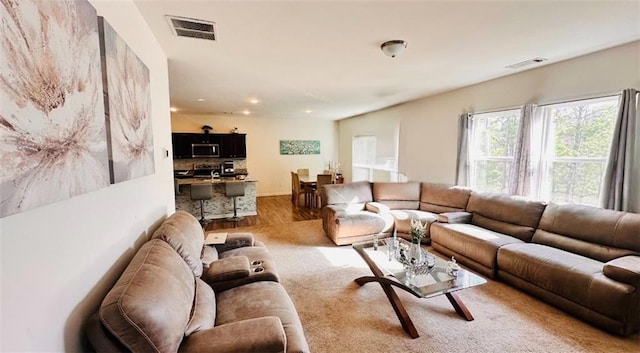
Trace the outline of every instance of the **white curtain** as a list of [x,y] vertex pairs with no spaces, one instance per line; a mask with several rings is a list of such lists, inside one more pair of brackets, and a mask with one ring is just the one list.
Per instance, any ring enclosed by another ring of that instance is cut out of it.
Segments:
[[459,116],[459,120],[457,150],[456,179],[456,185],[469,186],[470,182],[469,148],[470,144],[469,142],[471,137],[472,119],[471,115],[469,113],[465,113]]
[[638,106],[638,91],[634,89],[624,89],[621,96],[612,143],[603,181],[601,196],[601,206],[610,209],[624,211],[634,211],[634,205],[640,192],[638,185],[640,181],[639,173],[635,169],[640,168],[640,164],[635,160],[640,157],[640,153],[637,149],[639,145],[636,139],[636,127],[640,110]]
[[535,104],[528,104],[522,107],[520,117],[520,121],[514,154],[514,160],[510,171],[509,194],[528,196],[531,191],[532,166],[531,165],[531,145],[533,130],[533,124]]

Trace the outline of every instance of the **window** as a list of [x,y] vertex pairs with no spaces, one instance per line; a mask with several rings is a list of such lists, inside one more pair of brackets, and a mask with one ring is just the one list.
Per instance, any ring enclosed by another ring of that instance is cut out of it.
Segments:
[[[537,199],[562,203],[566,202],[599,205],[600,191],[614,130],[619,96],[585,100],[536,107],[531,123],[532,128],[531,145],[528,149],[531,163],[529,174],[531,189],[530,197]],[[516,146],[520,119],[520,109],[473,115],[469,151],[471,187],[475,190],[505,193],[509,192],[510,175]]]
[[619,96],[609,97],[543,106],[538,108],[542,118],[542,146],[540,168],[537,178],[536,198],[558,202],[567,202],[598,205],[601,186],[614,129]]
[[504,111],[474,115],[471,135],[470,152],[470,173],[471,187],[476,190],[506,193],[509,191],[509,181],[510,171],[513,161],[519,122],[520,110]]
[[375,164],[376,154],[377,140],[375,136],[358,136],[353,138],[352,143],[352,181],[361,181],[365,180],[370,181],[373,179],[373,169]]
[[393,157],[383,157],[378,155],[378,140],[376,136],[358,136],[353,138],[352,143],[352,181],[394,181],[398,179],[397,166],[397,158]]

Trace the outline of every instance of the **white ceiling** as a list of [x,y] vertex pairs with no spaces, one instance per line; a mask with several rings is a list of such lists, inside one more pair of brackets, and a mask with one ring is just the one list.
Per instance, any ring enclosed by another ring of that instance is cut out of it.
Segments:
[[[181,113],[242,115],[247,108],[252,116],[270,118],[320,118],[336,120],[384,108],[393,105],[582,55],[640,39],[640,1],[468,1],[452,2],[436,1],[199,1],[135,0],[137,6],[168,57],[171,104]],[[174,36],[164,15],[179,16],[216,22],[216,42]],[[386,57],[379,48],[380,44],[391,39],[403,39],[409,44],[403,54],[395,58]],[[545,63],[514,70],[504,67],[536,57],[549,58]],[[252,106],[249,98],[257,98],[261,102]]]

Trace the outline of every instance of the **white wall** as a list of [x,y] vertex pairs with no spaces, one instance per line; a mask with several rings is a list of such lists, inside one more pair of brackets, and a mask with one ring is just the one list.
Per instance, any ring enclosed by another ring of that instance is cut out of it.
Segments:
[[166,216],[174,212],[172,160],[163,156],[163,149],[171,150],[167,61],[166,57],[131,0],[114,2],[90,1],[150,69],[156,171],[154,175],[112,185],[101,190],[0,219],[0,240],[1,262],[0,271],[1,289],[0,352],[66,351],[73,352],[86,351],[83,340],[82,326],[87,317],[96,309],[107,291],[113,284],[135,251]]
[[[208,124],[214,128],[213,133],[228,133],[236,126],[241,133],[247,133],[247,167],[250,178],[258,180],[257,187],[257,196],[287,195],[291,193],[291,180],[290,171],[300,168],[310,168],[310,174],[320,173],[326,168],[328,161],[337,161],[337,122],[315,119],[264,119],[252,117],[219,117],[208,115],[188,115],[172,113],[172,132],[189,132],[202,133],[201,127]],[[317,155],[280,155],[279,140],[320,140],[321,154]]]
[[622,46],[501,78],[418,100],[339,122],[340,138],[340,160],[343,165],[350,165],[351,156],[350,143],[352,136],[365,133],[372,129],[371,125],[386,124],[385,120],[400,117],[399,170],[407,175],[412,180],[453,183],[455,179],[457,136],[457,116],[464,112],[480,112],[519,107],[527,103],[541,104],[618,93],[625,88],[640,88],[640,40]]

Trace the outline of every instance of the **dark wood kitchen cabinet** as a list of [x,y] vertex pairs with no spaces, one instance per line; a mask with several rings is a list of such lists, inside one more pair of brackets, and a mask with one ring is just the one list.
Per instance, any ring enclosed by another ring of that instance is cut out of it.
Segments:
[[231,133],[233,134],[220,134],[220,158],[246,158],[246,134]]
[[173,157],[175,159],[192,158],[192,144],[218,144],[220,149],[220,158],[246,158],[246,134],[236,134],[238,133],[226,134],[172,133]]
[[176,159],[192,158],[192,144],[220,144],[220,136],[229,135],[227,134],[214,134],[192,133],[172,133],[173,158]]
[[192,143],[209,144],[219,144],[220,142],[220,134],[192,134]]
[[192,158],[192,152],[191,147],[193,139],[194,134],[188,133],[172,133],[173,158],[176,159]]

